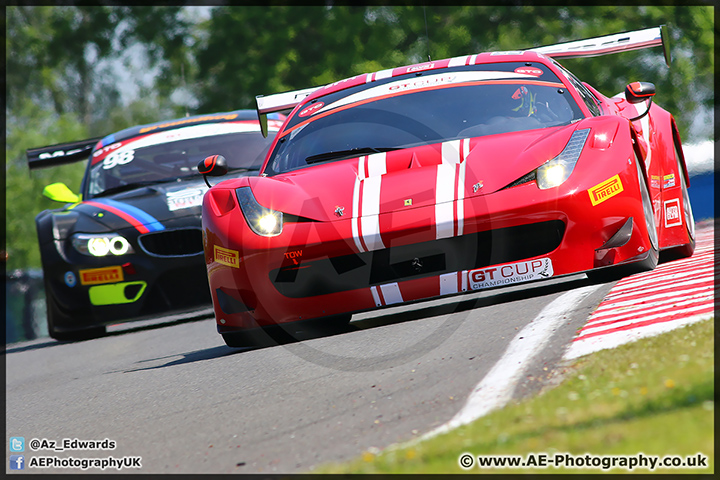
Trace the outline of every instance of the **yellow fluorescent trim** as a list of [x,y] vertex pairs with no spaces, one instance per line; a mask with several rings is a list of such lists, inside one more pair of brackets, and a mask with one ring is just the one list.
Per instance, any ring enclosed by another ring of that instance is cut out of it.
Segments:
[[239,264],[240,260],[239,256],[239,252],[234,250],[224,248],[214,244],[214,257],[216,262],[230,267],[239,268]]
[[595,206],[622,192],[623,188],[619,175],[615,175],[615,176],[589,189],[588,191],[592,205]]
[[122,269],[120,266],[115,266],[111,267],[107,267],[91,269],[79,270],[80,281],[82,285],[93,285],[118,282],[123,281],[124,277]]
[[146,289],[147,283],[143,281],[119,283],[108,285],[103,285],[90,287],[89,292],[89,296],[91,304],[97,306],[110,305],[114,305],[132,303],[138,300],[142,295]]

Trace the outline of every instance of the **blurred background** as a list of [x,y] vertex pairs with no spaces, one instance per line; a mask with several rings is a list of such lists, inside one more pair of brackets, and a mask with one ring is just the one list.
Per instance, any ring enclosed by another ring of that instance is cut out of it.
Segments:
[[78,192],[85,163],[28,172],[25,149],[106,135],[127,127],[195,114],[255,108],[255,96],[327,84],[351,76],[387,68],[486,51],[516,50],[662,25],[669,27],[672,64],[667,68],[660,48],[615,54],[599,58],[567,59],[560,63],[607,96],[618,94],[631,81],[649,81],[657,86],[655,101],[673,114],[679,126],[691,175],[689,191],[697,220],[714,218],[714,4],[654,6],[332,6],[119,6],[6,6],[6,106],[5,225],[1,258],[6,269],[6,343],[46,336],[44,296],[34,218],[41,210],[60,207],[40,194],[46,184],[61,181]]

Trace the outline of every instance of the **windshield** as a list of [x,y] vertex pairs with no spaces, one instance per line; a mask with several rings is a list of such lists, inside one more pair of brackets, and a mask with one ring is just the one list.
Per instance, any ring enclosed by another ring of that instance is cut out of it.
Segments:
[[[391,93],[394,84],[390,83],[376,87],[378,93],[364,90],[318,106],[304,119],[302,111],[290,121],[295,123],[279,141],[264,172],[271,175],[309,166],[322,162],[354,157],[377,151],[385,151],[464,138],[565,125],[583,117],[582,112],[562,83],[558,81],[542,81],[504,72],[451,72],[440,75],[426,76],[422,81],[431,88],[409,88],[407,92]],[[398,91],[413,81],[396,82]],[[462,73],[475,75],[460,79]]]
[[[139,186],[198,176],[197,164],[209,155],[222,154],[227,160],[229,172],[236,171],[258,171],[262,165],[276,132],[271,131],[265,139],[260,133],[257,124],[249,125],[217,124],[212,127],[205,125],[184,128],[130,139],[120,142],[94,154],[87,181],[87,198],[93,197],[129,189]],[[208,128],[212,128],[212,134],[208,134]]]

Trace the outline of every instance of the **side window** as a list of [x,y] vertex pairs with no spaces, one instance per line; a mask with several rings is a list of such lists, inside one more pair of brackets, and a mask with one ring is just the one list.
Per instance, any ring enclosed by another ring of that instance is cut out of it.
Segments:
[[572,73],[560,66],[561,70],[576,89],[582,98],[587,107],[593,116],[597,116],[601,115],[600,104],[599,100],[593,95],[591,91],[584,86]]

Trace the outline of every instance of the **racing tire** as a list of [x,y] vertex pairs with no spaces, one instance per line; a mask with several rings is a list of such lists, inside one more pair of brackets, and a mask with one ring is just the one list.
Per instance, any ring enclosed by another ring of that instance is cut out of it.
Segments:
[[689,196],[687,184],[685,178],[684,172],[680,163],[680,157],[678,153],[676,144],[675,149],[675,154],[678,167],[678,175],[680,178],[685,223],[688,237],[690,241],[686,244],[679,246],[670,248],[661,252],[661,259],[663,262],[692,256],[696,247],[695,228],[695,221]]
[[635,162],[637,166],[638,180],[640,188],[643,207],[644,219],[648,235],[648,239],[650,246],[647,257],[642,261],[613,266],[587,272],[585,273],[591,281],[601,283],[619,280],[627,276],[647,271],[653,270],[657,265],[659,261],[659,246],[657,231],[654,218],[654,213],[646,181],[642,171],[642,167],[640,162],[635,155]]
[[96,326],[84,329],[68,331],[62,330],[58,330],[54,325],[60,320],[67,317],[61,312],[52,293],[45,282],[47,317],[47,323],[49,336],[54,339],[60,341],[76,341],[87,340],[100,337],[106,335],[106,330],[105,326]]

